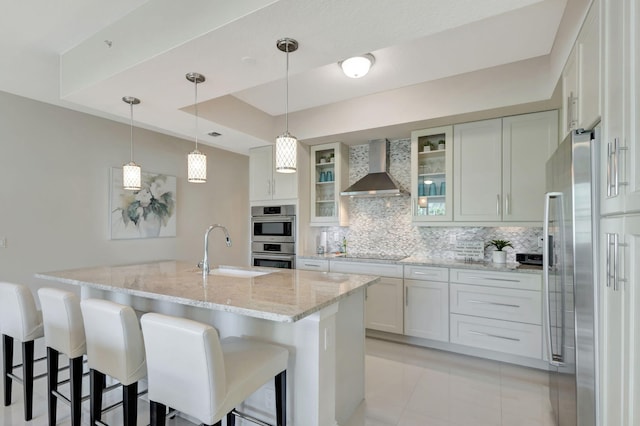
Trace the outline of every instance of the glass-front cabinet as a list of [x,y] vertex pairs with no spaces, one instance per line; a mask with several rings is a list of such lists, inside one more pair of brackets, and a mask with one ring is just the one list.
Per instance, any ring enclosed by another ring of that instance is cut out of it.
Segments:
[[413,222],[453,221],[452,207],[452,170],[453,166],[452,145],[453,126],[448,126],[421,130],[412,132],[411,141],[411,194]]
[[328,144],[311,146],[311,163],[310,171],[311,193],[310,199],[311,205],[310,226],[348,226],[348,198],[340,196],[340,192],[348,187],[348,172],[349,150],[344,144],[337,142]]

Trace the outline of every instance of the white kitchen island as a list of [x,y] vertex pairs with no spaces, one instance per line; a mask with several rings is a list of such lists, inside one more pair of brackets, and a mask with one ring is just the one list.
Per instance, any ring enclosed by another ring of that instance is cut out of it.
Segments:
[[[296,426],[328,426],[341,424],[347,420],[364,397],[364,289],[379,280],[373,276],[280,269],[230,268],[215,270],[205,278],[199,269],[188,263],[179,261],[163,261],[136,265],[96,267],[36,274],[37,278],[81,286],[82,297],[108,299],[129,305],[141,312],[159,312],[188,318],[212,324],[217,328],[222,338],[233,335],[248,336],[286,346],[290,351],[288,371],[288,424]],[[268,383],[246,401],[240,410],[274,423],[273,383]],[[249,276],[254,273],[267,272],[263,275]]]

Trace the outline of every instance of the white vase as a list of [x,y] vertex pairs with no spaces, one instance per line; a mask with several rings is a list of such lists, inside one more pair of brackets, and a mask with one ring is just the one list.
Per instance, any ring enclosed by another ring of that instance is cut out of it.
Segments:
[[500,251],[497,250],[493,251],[493,263],[500,264],[505,264],[506,262],[506,254],[508,254],[504,251]]
[[142,238],[149,238],[158,237],[160,232],[161,226],[161,221],[160,217],[155,214],[151,212],[147,214],[146,220],[143,216],[138,224],[139,231]]

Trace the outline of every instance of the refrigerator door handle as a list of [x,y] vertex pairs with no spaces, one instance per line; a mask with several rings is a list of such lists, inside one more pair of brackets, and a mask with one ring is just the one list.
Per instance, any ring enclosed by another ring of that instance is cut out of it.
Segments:
[[544,304],[547,315],[547,326],[545,332],[548,360],[549,364],[555,366],[561,366],[564,364],[555,360],[552,347],[551,326],[550,297],[549,280],[549,270],[552,266],[549,257],[550,253],[548,241],[549,239],[549,226],[550,220],[549,216],[550,210],[550,202],[552,198],[558,198],[562,199],[562,192],[550,192],[545,194],[544,214],[543,233],[546,242],[543,246],[543,273],[544,295]]

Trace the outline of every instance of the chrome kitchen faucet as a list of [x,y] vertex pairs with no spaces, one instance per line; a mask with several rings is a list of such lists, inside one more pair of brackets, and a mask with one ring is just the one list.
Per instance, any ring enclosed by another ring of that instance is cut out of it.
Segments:
[[226,243],[227,247],[231,247],[231,240],[227,229],[225,226],[218,224],[213,225],[209,226],[205,233],[204,238],[204,259],[198,265],[199,268],[202,268],[203,272],[203,277],[207,277],[210,270],[208,252],[208,240],[209,234],[213,229],[217,228],[221,228],[225,235]]

